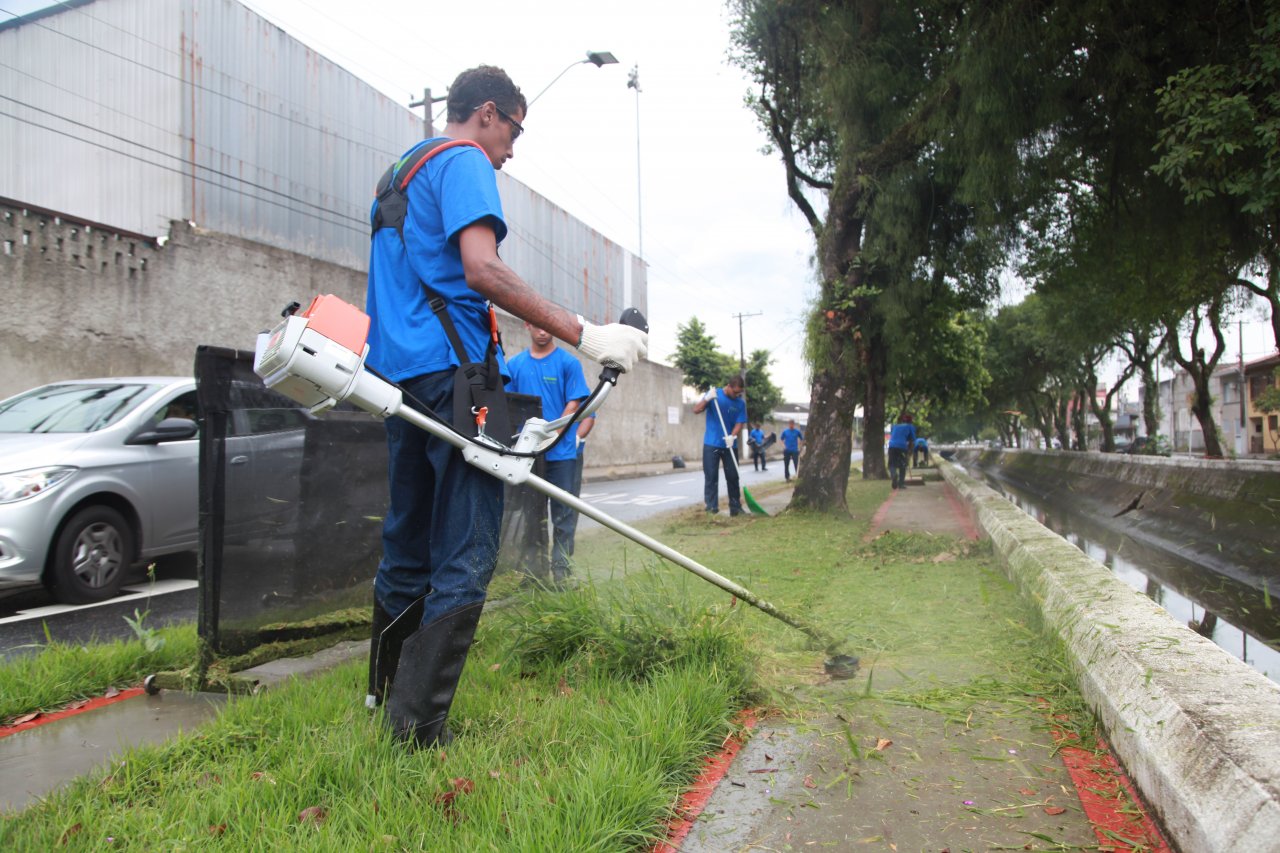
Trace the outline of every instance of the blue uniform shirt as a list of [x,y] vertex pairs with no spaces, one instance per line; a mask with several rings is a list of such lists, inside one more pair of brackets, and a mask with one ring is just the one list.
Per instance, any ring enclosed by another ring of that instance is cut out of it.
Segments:
[[892,426],[888,447],[892,449],[908,450],[912,445],[916,437],[915,429],[913,424],[905,423],[899,423]]
[[[705,411],[706,421],[704,436],[704,445],[723,448],[726,430],[731,433],[735,424],[746,423],[746,401],[741,397],[734,399],[725,394],[723,388],[717,388],[715,400],[710,401]],[[716,408],[717,403],[719,407],[720,417],[717,417]],[[720,427],[723,418],[724,430]]]
[[[489,332],[487,300],[467,286],[460,256],[458,234],[468,226],[482,221],[491,225],[499,242],[507,234],[493,166],[481,150],[465,145],[439,152],[425,163],[408,186],[408,207],[403,228],[403,243],[393,228],[381,229],[372,237],[366,308],[371,320],[368,363],[393,382],[451,368],[463,362],[484,360]],[[468,353],[455,354],[421,287],[424,280],[447,301],[447,310]]]
[[927,449],[927,441],[924,437],[919,437],[915,439],[914,446],[919,449]]
[[754,442],[757,447],[761,446],[763,444],[765,436],[762,430],[757,428],[750,431],[749,434],[750,439]]
[[784,445],[785,450],[791,452],[799,452],[799,441],[803,438],[803,434],[799,429],[791,428],[787,428],[781,434],[781,439]]
[[[590,394],[581,365],[577,359],[562,349],[557,348],[542,358],[536,358],[528,351],[521,352],[508,362],[510,377],[507,387],[508,391],[539,396],[542,401],[542,417],[548,421],[559,418],[570,400],[582,400]],[[576,459],[577,454],[575,436],[568,435],[545,454],[547,462]]]

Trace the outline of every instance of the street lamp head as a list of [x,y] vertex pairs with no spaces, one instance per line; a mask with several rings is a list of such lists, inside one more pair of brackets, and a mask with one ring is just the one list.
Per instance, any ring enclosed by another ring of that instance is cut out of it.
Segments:
[[588,59],[584,60],[593,64],[597,67],[601,67],[607,64],[616,64],[619,62],[612,53],[607,51],[588,51],[586,55]]

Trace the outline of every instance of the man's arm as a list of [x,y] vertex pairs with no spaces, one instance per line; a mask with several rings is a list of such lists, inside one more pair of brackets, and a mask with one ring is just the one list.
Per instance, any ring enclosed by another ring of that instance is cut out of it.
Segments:
[[699,414],[706,410],[709,404],[710,400],[714,398],[717,392],[715,388],[712,388],[697,401],[693,408],[693,414]]
[[577,430],[577,435],[579,439],[585,441],[595,425],[596,417],[594,415],[583,418],[579,423]]
[[576,347],[581,340],[583,328],[574,314],[539,295],[498,257],[496,238],[492,227],[483,221],[464,228],[459,234],[459,246],[466,282],[470,288],[512,314]]

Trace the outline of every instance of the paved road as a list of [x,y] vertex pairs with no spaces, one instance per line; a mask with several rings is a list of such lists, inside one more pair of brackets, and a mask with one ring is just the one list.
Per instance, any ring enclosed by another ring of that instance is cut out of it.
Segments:
[[[56,640],[78,644],[93,639],[124,639],[134,635],[124,617],[134,618],[135,612],[147,614],[144,624],[153,627],[195,621],[197,606],[194,555],[184,555],[158,563],[155,583],[148,580],[139,568],[135,570],[136,582],[125,585],[121,597],[95,605],[73,606],[58,604],[47,592],[40,588],[0,593],[0,659],[30,653],[46,642],[46,632]],[[631,523],[670,509],[702,504],[702,470],[690,468],[664,475],[584,484],[582,498],[617,519]],[[743,482],[746,487],[782,479],[781,461],[764,472],[743,470]],[[579,530],[587,530],[601,525],[583,516]],[[727,511],[722,480],[721,507]]]

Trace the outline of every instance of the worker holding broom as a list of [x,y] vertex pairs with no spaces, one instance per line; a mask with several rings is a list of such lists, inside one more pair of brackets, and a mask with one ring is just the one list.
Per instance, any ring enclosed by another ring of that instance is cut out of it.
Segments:
[[693,414],[707,412],[703,451],[704,493],[705,511],[710,514],[719,513],[719,467],[724,466],[730,515],[738,516],[743,513],[739,480],[735,457],[729,455],[735,453],[737,438],[747,420],[746,402],[743,398],[745,383],[741,376],[733,376],[720,389],[712,388],[694,405]]

